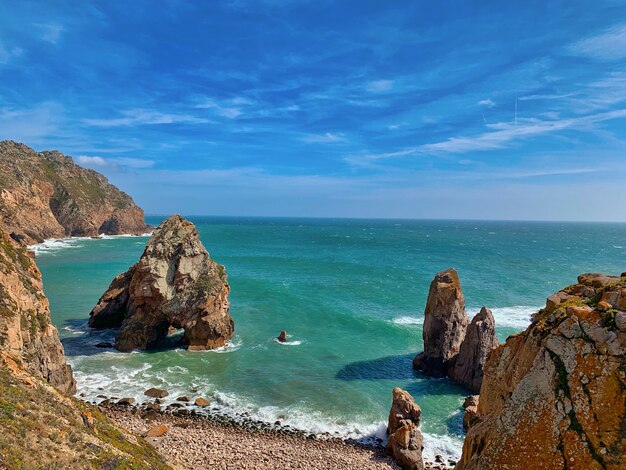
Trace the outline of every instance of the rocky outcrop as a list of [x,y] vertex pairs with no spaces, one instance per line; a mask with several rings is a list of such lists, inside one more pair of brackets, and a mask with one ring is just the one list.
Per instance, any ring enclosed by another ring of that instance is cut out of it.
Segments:
[[412,396],[407,392],[397,387],[393,389],[393,396],[392,405],[390,411],[387,432],[388,437],[387,448],[388,453],[392,456],[401,468],[412,470],[422,470],[424,466],[422,454],[423,446],[423,437],[419,429],[421,414],[421,409],[414,401]]
[[116,337],[115,347],[122,351],[153,348],[172,328],[185,330],[182,342],[192,350],[211,349],[222,346],[233,335],[234,323],[229,314],[229,288],[224,267],[212,260],[200,240],[194,224],[175,214],[160,225],[149,240],[139,261],[126,272],[116,277],[90,314],[89,325],[94,328],[119,327]]
[[620,277],[597,274],[580,275],[577,283],[548,298],[545,308],[536,313],[531,324],[524,332],[511,337],[487,356],[478,407],[478,420],[469,430],[464,442],[462,457],[457,466],[457,470],[492,468],[523,469],[533,462],[546,469],[626,469],[626,326],[622,321],[626,314],[626,273]]
[[62,344],[59,340],[57,331],[50,321],[49,303],[43,292],[41,275],[35,264],[33,254],[21,246],[0,230],[0,355],[26,371],[42,378],[63,392],[73,394],[76,389],[71,367],[66,363]]
[[0,227],[15,240],[25,244],[40,242],[47,238],[60,238],[70,236],[96,236],[100,234],[140,234],[151,230],[145,225],[143,212],[130,197],[108,182],[106,178],[97,172],[77,166],[71,158],[54,151],[37,152],[25,145],[10,141],[1,141],[0,146]]
[[469,321],[465,311],[465,302],[457,272],[453,269],[448,269],[437,274],[431,283],[425,311],[425,317],[423,331],[424,351],[416,356],[413,362],[414,367],[433,377],[442,377],[446,375],[449,362],[454,359],[459,352]]
[[498,345],[495,328],[495,323],[492,312],[484,306],[477,315],[475,315],[467,330],[466,335],[462,343],[458,354],[449,367],[448,374],[451,380],[465,387],[474,393],[479,393],[483,378],[483,369],[488,353]]
[[464,411],[463,420],[463,427],[466,431],[476,422],[478,415],[478,411],[479,395],[467,396],[463,404]]

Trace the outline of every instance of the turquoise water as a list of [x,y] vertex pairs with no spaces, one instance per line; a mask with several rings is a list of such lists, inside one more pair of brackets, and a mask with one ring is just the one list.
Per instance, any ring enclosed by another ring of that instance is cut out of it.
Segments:
[[[470,316],[485,304],[494,310],[500,340],[525,328],[531,313],[544,304],[547,295],[574,281],[579,273],[597,270],[616,274],[626,270],[626,224],[441,221],[403,221],[212,218],[191,217],[212,257],[226,266],[232,290],[230,297],[236,332],[231,344],[220,351],[194,352],[169,348],[154,352],[123,354],[95,348],[97,342],[114,338],[112,331],[92,332],[86,328],[88,314],[113,277],[138,260],[147,237],[110,237],[47,242],[38,248],[38,261],[53,314],[82,393],[92,400],[100,393],[141,398],[144,390],[152,386],[168,388],[171,400],[181,395],[207,396],[221,413],[244,414],[271,422],[278,421],[301,429],[360,437],[383,432],[394,385],[410,390],[423,410],[427,454],[459,455],[462,436],[460,405],[467,392],[444,379],[428,379],[412,371],[411,359],[422,348],[421,325],[429,284],[435,273],[450,266],[458,268]],[[291,340],[283,345],[272,341],[285,328]],[[148,218],[153,225],[162,219]]]

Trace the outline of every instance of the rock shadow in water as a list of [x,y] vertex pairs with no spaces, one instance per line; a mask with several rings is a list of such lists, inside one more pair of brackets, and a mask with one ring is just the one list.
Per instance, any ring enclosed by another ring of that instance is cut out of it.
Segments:
[[419,374],[414,371],[412,365],[412,361],[415,354],[411,354],[388,356],[376,359],[355,362],[348,364],[336,373],[336,378],[344,381],[363,380],[408,380],[417,378]]

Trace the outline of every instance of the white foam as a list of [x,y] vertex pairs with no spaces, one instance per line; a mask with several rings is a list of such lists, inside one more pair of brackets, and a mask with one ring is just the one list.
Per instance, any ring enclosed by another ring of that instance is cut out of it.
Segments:
[[297,346],[302,344],[304,342],[299,340],[289,341],[280,341],[276,338],[274,338],[273,341],[278,344],[280,345],[287,346]]
[[147,232],[149,233],[144,233],[139,235],[137,234],[117,234],[113,235],[105,234],[101,234],[97,237],[105,240],[107,239],[136,238],[143,237],[147,237],[151,236],[153,232]]
[[424,446],[423,455],[425,460],[433,462],[437,455],[441,455],[445,458],[451,458],[457,461],[460,459],[463,442],[463,438],[456,436],[448,435],[432,434],[423,432],[424,442]]
[[70,238],[56,239],[47,239],[43,242],[38,244],[30,245],[27,248],[33,251],[37,254],[41,253],[52,252],[67,248],[76,248],[82,246],[82,242],[92,239],[89,237],[68,237]]
[[194,351],[194,352],[211,353],[228,353],[233,352],[239,349],[242,345],[242,341],[240,337],[236,337],[232,340],[227,340],[224,346],[213,349],[206,350],[200,351]]
[[401,316],[402,317],[393,318],[392,323],[400,325],[422,325],[424,319],[423,317]]
[[[508,307],[499,307],[491,308],[495,321],[496,327],[501,326],[521,329],[525,329],[531,322],[531,315],[538,311],[542,307],[530,306],[510,306]],[[467,308],[468,315],[471,317],[481,310],[479,308]]]

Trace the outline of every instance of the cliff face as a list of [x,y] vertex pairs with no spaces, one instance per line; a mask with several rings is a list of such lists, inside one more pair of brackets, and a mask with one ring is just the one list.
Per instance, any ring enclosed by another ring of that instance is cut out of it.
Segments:
[[43,293],[41,275],[35,264],[31,253],[16,243],[0,230],[0,356],[10,358],[32,374],[39,376],[65,393],[74,393],[76,388],[71,368],[65,361],[63,348],[59,340],[56,328],[51,324],[48,300]]
[[149,230],[144,221],[144,213],[128,195],[120,191],[103,176],[96,172],[76,165],[71,158],[54,151],[38,153],[25,145],[4,140],[0,145],[0,227],[14,238],[25,243],[41,242],[46,238],[59,238],[69,236],[95,236],[99,234],[144,233]]
[[120,327],[116,337],[116,348],[122,351],[151,348],[167,335],[170,328],[184,329],[183,343],[191,350],[211,349],[222,346],[233,335],[234,323],[229,314],[228,294],[230,290],[223,267],[212,260],[200,240],[194,225],[175,214],[160,225],[149,240],[139,261],[126,272],[116,277],[90,314],[89,325],[94,328]]
[[532,324],[523,332],[510,338],[490,353],[485,365],[477,416],[466,437],[457,470],[491,468],[523,469],[534,462],[546,469],[626,469],[626,272],[621,277],[589,274],[579,276],[578,282],[549,297],[545,308],[535,314]]

